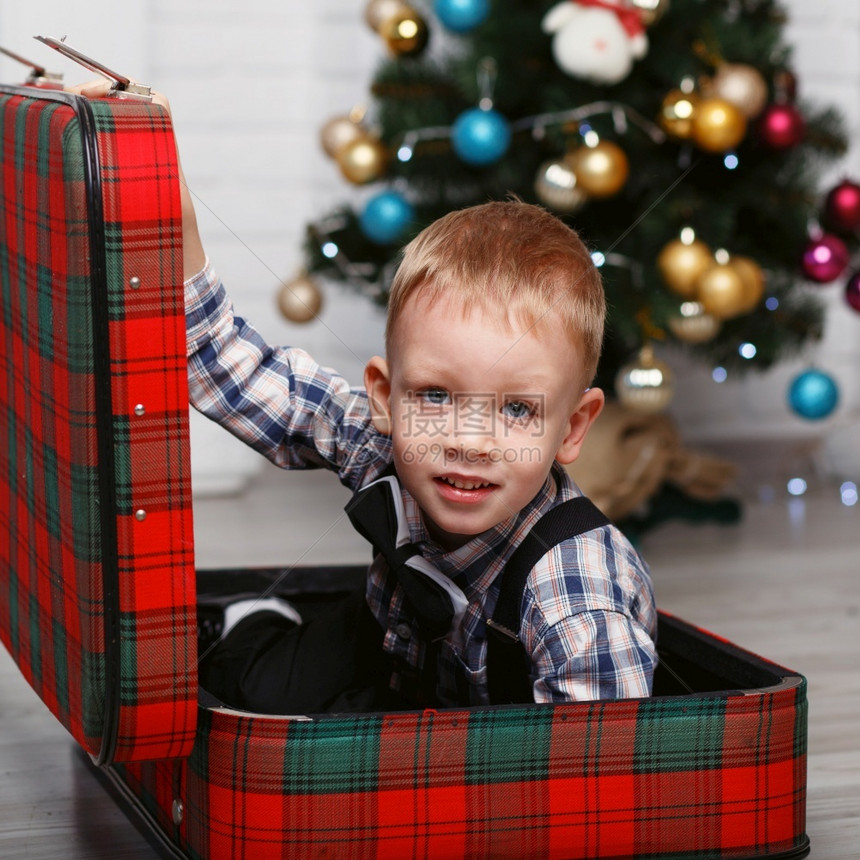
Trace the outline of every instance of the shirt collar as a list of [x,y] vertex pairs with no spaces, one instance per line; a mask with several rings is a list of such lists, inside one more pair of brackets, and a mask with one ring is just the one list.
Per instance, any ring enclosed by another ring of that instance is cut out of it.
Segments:
[[[572,482],[560,465],[555,462],[542,487],[528,505],[515,515],[482,533],[455,550],[445,551],[429,534],[417,503],[409,493],[401,487],[411,540],[420,547],[424,556],[440,570],[463,586],[467,586],[483,573],[490,573],[492,578],[542,515],[554,506],[556,502],[576,493],[571,492]],[[482,560],[475,571],[471,569],[478,560]],[[491,564],[493,571],[486,570]]]

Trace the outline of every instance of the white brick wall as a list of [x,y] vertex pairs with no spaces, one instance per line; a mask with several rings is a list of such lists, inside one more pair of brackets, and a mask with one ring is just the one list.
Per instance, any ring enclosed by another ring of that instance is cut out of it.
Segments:
[[[243,0],[126,0],[120,9],[106,0],[41,0],[37,3],[17,2],[0,6],[0,44],[65,72],[68,80],[85,80],[89,75],[30,39],[33,34],[67,36],[70,44],[170,94],[187,180],[200,200],[200,218],[206,246],[242,313],[253,319],[271,341],[306,345],[320,361],[337,367],[352,380],[359,381],[364,360],[381,346],[382,316],[368,301],[339,287],[328,287],[321,321],[305,326],[290,325],[277,314],[274,302],[279,279],[291,279],[300,263],[305,223],[357,192],[343,180],[318,146],[318,131],[327,118],[366,101],[373,69],[384,47],[363,21],[364,0]],[[843,306],[839,287],[822,288],[831,306],[827,340],[814,358],[840,381],[845,402],[839,417],[815,426],[790,416],[784,406],[785,382],[802,362],[738,384],[715,385],[701,367],[683,371],[674,411],[690,440],[810,434],[842,426],[860,410],[860,317]],[[855,141],[860,141],[860,9],[855,0],[789,0],[789,39],[793,44],[802,95],[836,104],[846,113]],[[215,427],[194,421],[195,489],[236,489],[256,466],[256,458]],[[860,177],[860,147],[855,143],[845,164],[832,178],[848,173]],[[0,79],[19,78],[21,70],[5,59],[0,60]]]

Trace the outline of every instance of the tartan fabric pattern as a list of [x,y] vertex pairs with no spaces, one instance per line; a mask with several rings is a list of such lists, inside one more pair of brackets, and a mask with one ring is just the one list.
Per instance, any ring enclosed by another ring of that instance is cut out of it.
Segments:
[[806,681],[790,673],[783,684],[765,690],[629,700],[326,717],[308,722],[201,709],[197,743],[181,774],[159,775],[154,763],[124,767],[125,781],[160,819],[167,819],[174,798],[185,804],[183,821],[165,826],[178,848],[194,860],[312,858],[519,858],[747,858],[802,854],[805,845]]
[[9,88],[0,95],[0,145],[2,149],[0,263],[0,634],[31,685],[84,748],[104,762],[188,755],[196,720],[196,647],[182,279],[181,224],[176,157],[169,119],[159,107],[112,99],[90,102],[66,95]]

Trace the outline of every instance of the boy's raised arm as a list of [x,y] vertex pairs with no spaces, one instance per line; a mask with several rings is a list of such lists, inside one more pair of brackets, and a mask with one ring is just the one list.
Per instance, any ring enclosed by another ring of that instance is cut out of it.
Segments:
[[[179,166],[179,175],[183,233],[183,278],[187,281],[202,270],[207,260],[198,229],[196,214],[191,194],[186,183],[183,171],[177,154]],[[66,87],[67,91],[91,98],[106,97],[112,85],[107,79],[97,79],[82,84]],[[164,94],[152,91],[153,102],[161,106],[172,116],[168,99]]]
[[[193,201],[180,165],[179,172],[183,234],[183,269],[190,404],[282,468],[327,468],[337,472],[342,483],[355,488],[366,478],[369,446],[380,449],[373,462],[387,463],[390,440],[373,429],[364,389],[352,389],[346,379],[319,365],[302,349],[270,345],[249,321],[234,314],[233,306],[217,274],[208,266],[198,229]],[[111,87],[107,80],[96,80],[67,89],[88,98],[105,97]],[[169,102],[163,94],[153,93],[153,100],[170,114]]]

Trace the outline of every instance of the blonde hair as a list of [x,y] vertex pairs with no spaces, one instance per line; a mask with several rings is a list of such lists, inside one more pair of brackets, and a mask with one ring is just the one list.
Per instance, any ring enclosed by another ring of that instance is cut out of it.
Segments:
[[605,316],[605,297],[600,275],[578,234],[543,208],[514,199],[487,203],[451,212],[429,225],[406,246],[390,292],[385,344],[390,347],[393,329],[406,303],[418,294],[431,301],[442,295],[455,296],[467,314],[473,307],[506,308],[524,325],[539,327],[545,318],[560,319],[571,342],[582,348],[586,385],[594,378],[601,349]]

